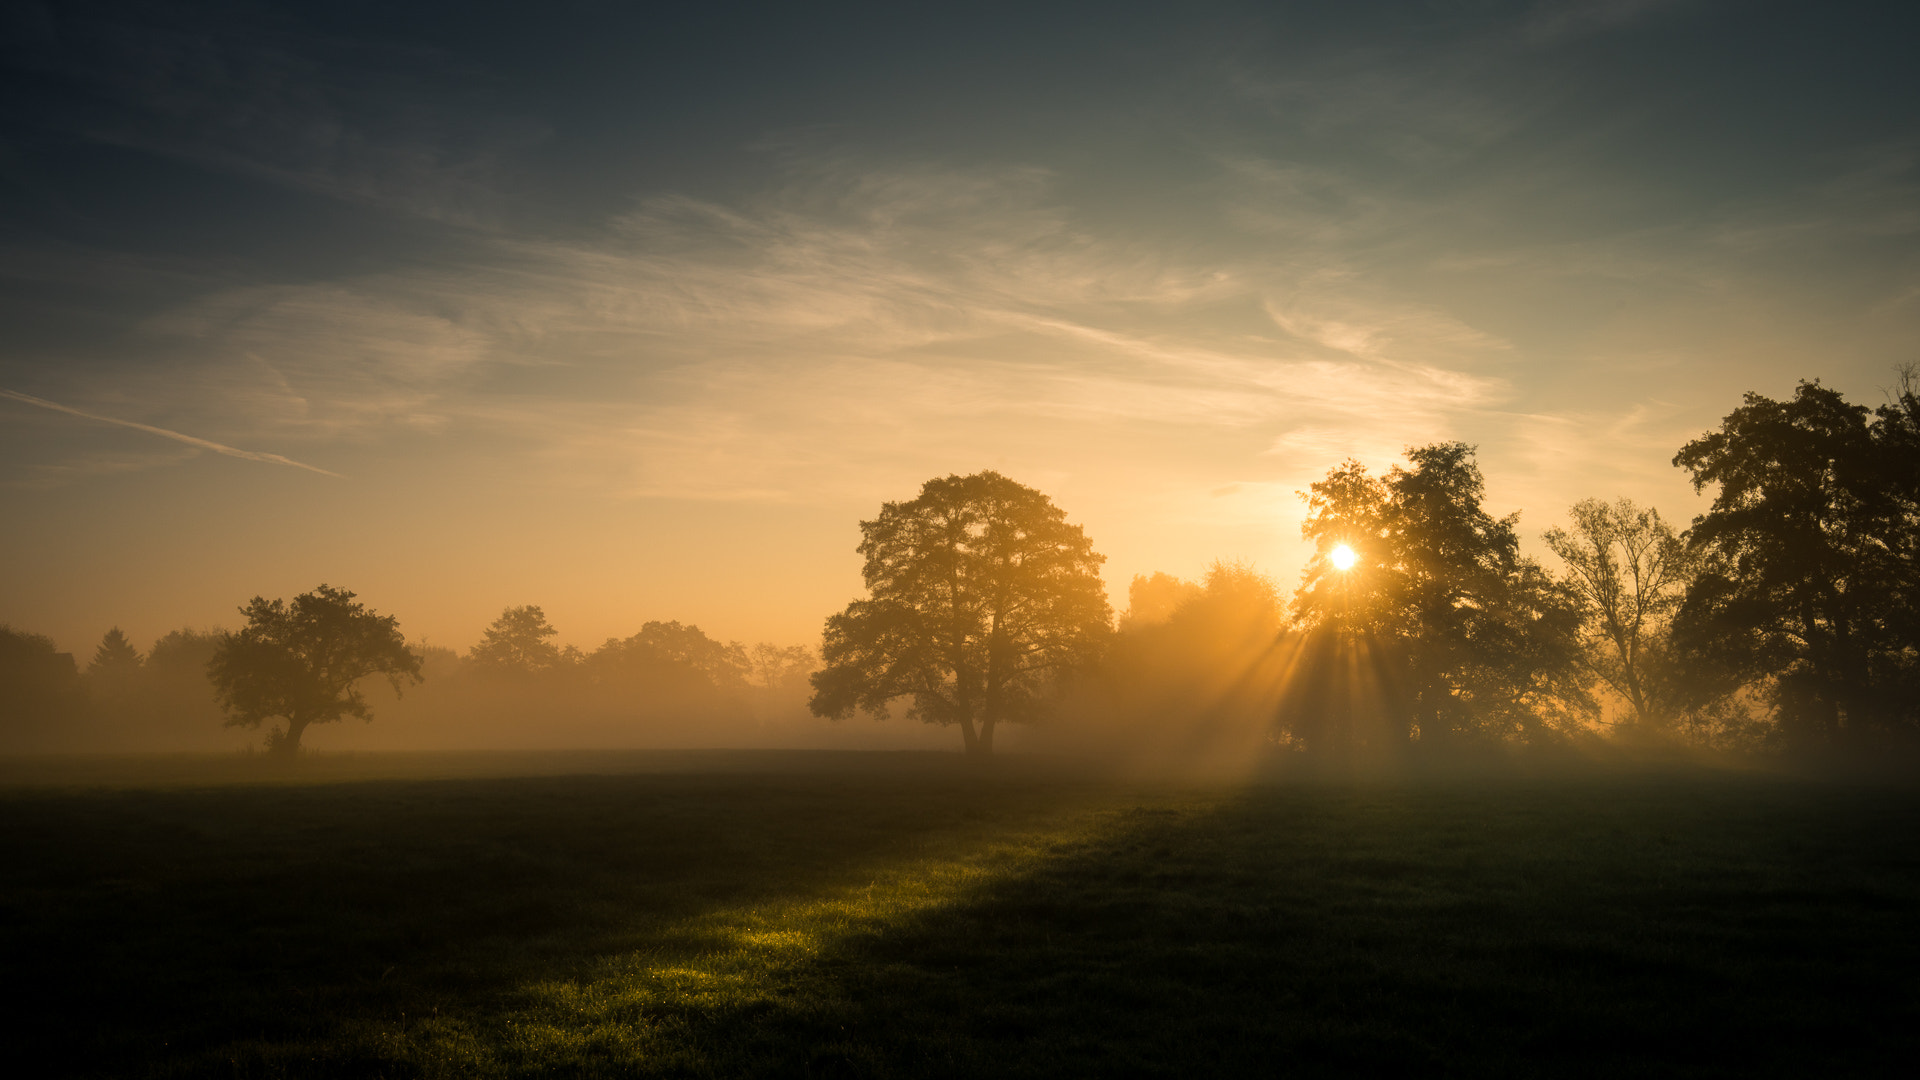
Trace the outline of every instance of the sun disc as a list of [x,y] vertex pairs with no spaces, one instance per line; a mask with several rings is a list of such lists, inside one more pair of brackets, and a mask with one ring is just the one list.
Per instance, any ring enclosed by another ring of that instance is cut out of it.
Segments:
[[1335,547],[1330,554],[1330,560],[1337,569],[1344,571],[1351,569],[1357,562],[1358,556],[1349,545],[1342,544]]

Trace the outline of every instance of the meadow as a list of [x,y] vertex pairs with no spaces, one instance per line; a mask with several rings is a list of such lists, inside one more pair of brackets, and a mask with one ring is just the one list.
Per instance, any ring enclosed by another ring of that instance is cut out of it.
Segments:
[[0,940],[9,987],[7,1058],[34,1075],[281,1077],[1190,1075],[1406,1073],[1583,1076],[1859,1075],[1905,1071],[1920,1045],[1920,792],[1907,784],[1697,769],[1505,768],[1367,778],[1287,772],[1228,783],[1147,782],[1028,758],[975,767],[950,754],[378,755],[277,767],[237,757],[0,765]]

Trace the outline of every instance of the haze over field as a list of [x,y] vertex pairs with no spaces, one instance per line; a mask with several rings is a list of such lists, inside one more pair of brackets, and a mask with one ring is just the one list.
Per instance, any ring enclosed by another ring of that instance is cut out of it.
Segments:
[[507,606],[541,604],[564,641],[588,649],[655,619],[692,622],[719,640],[818,643],[822,621],[860,591],[857,523],[936,476],[994,470],[1046,492],[1092,540],[1115,608],[1138,573],[1200,579],[1213,559],[1247,559],[1289,591],[1307,557],[1299,492],[1349,455],[1381,471],[1410,444],[1476,443],[1492,512],[1519,510],[1527,550],[1581,497],[1631,497],[1682,524],[1708,506],[1670,459],[1754,390],[1781,399],[1813,377],[1873,406],[1920,341],[1920,83],[1913,14],[1889,4],[1614,3],[1073,5],[846,10],[713,4],[669,12],[335,4],[314,8],[10,4],[0,36],[0,318],[0,620],[49,635],[84,660],[112,624],[142,648],[178,626],[238,625],[237,605],[334,582],[400,619],[407,636],[465,651]]

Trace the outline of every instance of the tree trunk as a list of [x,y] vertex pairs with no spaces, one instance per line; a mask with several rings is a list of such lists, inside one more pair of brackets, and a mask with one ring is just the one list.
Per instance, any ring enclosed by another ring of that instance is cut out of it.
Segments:
[[996,720],[993,716],[987,716],[982,721],[976,750],[977,756],[986,757],[991,756],[993,748],[993,738]]
[[295,757],[299,751],[301,735],[308,724],[306,720],[289,718],[287,732],[275,746],[275,753],[289,759]]
[[968,757],[973,757],[980,753],[979,748],[979,738],[977,734],[971,717],[963,713],[959,720],[963,736],[965,752]]

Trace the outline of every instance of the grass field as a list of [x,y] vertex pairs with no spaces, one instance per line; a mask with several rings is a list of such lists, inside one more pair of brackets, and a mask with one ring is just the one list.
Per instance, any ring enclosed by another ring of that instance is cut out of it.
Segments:
[[247,763],[71,766],[51,783],[19,764],[0,772],[0,894],[11,1062],[38,1063],[17,1075],[210,1076],[863,1076],[1450,1073],[1469,1075],[1907,1075],[1920,1041],[1920,794],[1912,788],[1706,773],[1502,775],[1370,783],[1302,780],[1210,786],[1127,783],[1012,761],[984,773],[940,755],[738,755],[639,758],[570,760],[517,777],[509,759],[374,759],[269,778]]

